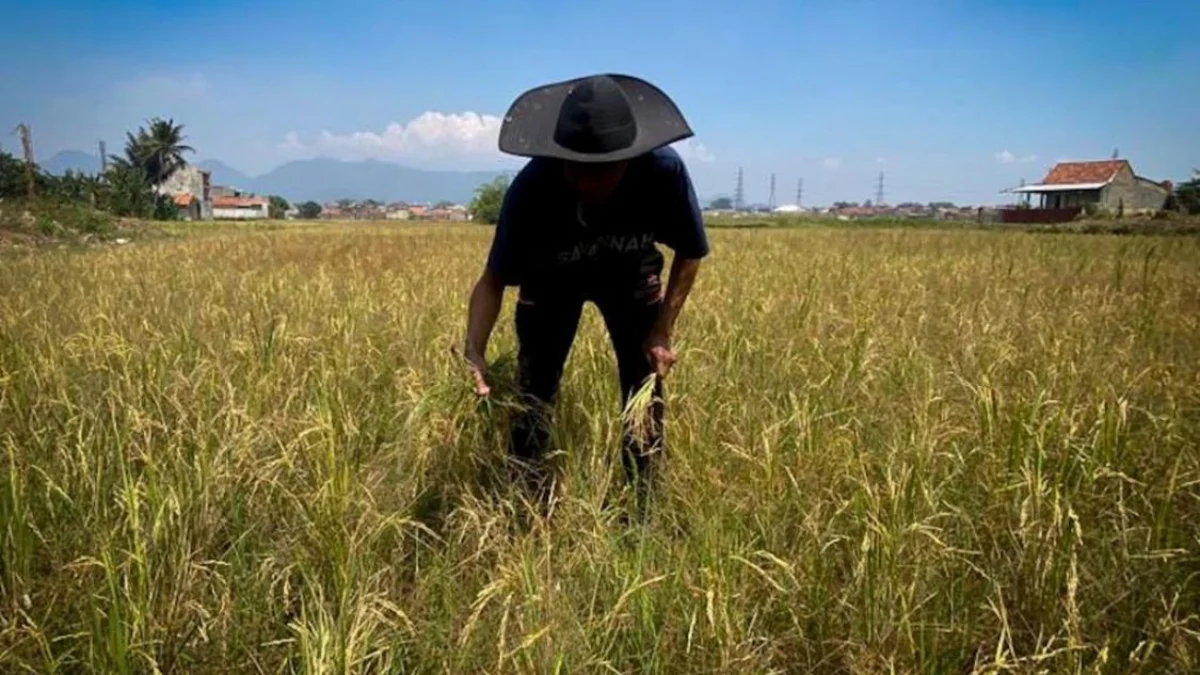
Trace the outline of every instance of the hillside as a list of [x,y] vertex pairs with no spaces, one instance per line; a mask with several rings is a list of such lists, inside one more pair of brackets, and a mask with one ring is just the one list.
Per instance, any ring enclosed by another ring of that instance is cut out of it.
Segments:
[[[278,194],[291,201],[313,200],[321,202],[339,199],[377,199],[387,201],[438,202],[443,200],[464,203],[472,198],[475,188],[499,175],[500,171],[467,171],[427,170],[374,160],[356,161],[342,161],[325,158],[291,161],[258,176],[250,176],[216,159],[200,160],[196,165],[211,171],[214,184],[236,187],[241,190],[261,194]],[[78,151],[64,151],[53,156],[41,165],[48,172],[59,176],[68,169],[95,173],[99,166],[99,157]]]

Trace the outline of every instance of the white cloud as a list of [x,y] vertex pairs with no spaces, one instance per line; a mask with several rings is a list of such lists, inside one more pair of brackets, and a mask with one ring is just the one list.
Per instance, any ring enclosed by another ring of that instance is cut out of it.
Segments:
[[701,143],[696,142],[694,138],[690,138],[673,144],[674,149],[678,151],[681,157],[686,161],[693,161],[710,163],[715,161],[715,155]]
[[302,151],[304,148],[300,141],[297,133],[293,131],[289,131],[285,136],[284,142],[278,145],[278,149],[289,151]]
[[430,159],[450,157],[500,157],[497,146],[501,117],[471,112],[457,113],[445,113],[428,111],[404,124],[393,122],[380,132],[362,130],[340,135],[323,129],[314,139],[303,141],[296,132],[288,132],[277,148],[294,153],[306,152],[351,159]]
[[995,159],[999,162],[1004,164],[1023,163],[1029,163],[1036,160],[1036,155],[1027,155],[1023,157],[1019,157],[1007,150],[1004,150],[999,152],[995,153]]
[[[292,155],[321,155],[344,159],[379,159],[428,160],[457,158],[480,159],[498,159],[507,157],[498,151],[498,140],[502,117],[472,112],[450,113],[428,111],[405,123],[393,122],[380,131],[357,131],[341,134],[323,130],[312,139],[303,139],[294,131],[287,132],[276,148]],[[692,137],[673,145],[685,160],[709,163],[716,160],[711,151]]]
[[840,167],[842,162],[841,158],[835,157],[831,157],[823,160],[822,164],[825,168],[830,169],[836,169]]

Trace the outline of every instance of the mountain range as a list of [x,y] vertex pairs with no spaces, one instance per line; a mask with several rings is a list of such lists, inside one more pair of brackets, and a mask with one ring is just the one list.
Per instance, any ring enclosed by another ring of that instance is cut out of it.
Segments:
[[[212,184],[233,187],[241,191],[264,195],[279,195],[292,202],[313,201],[324,202],[342,199],[371,199],[420,203],[435,203],[443,200],[465,204],[470,201],[476,188],[500,175],[501,171],[470,171],[426,170],[373,160],[346,161],[324,158],[316,158],[288,162],[260,175],[250,176],[216,159],[195,162],[196,166],[211,171]],[[71,150],[58,153],[41,164],[42,169],[58,176],[68,170],[97,173],[101,164],[97,155]]]

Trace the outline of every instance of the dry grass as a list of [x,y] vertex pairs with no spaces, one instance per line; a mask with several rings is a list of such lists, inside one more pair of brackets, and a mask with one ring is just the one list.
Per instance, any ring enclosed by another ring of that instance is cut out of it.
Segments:
[[[375,673],[548,672],[779,673],[1184,673],[1200,667],[1200,243],[1196,239],[1117,238],[975,232],[814,230],[721,232],[679,327],[680,364],[667,383],[669,460],[658,502],[647,523],[630,527],[603,506],[616,483],[620,412],[608,343],[590,307],[569,363],[555,429],[564,461],[563,499],[548,520],[531,518],[497,474],[510,390],[479,406],[448,347],[461,341],[467,293],[485,252],[489,230],[477,227],[357,226],[234,232],[82,253],[53,252],[0,262],[0,672]],[[511,375],[511,299],[492,347],[503,378]]]

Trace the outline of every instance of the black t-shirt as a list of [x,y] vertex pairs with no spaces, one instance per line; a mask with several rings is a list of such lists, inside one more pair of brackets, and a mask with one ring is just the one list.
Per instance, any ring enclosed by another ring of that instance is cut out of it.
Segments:
[[697,198],[684,162],[669,145],[633,159],[613,194],[602,204],[582,205],[564,178],[562,166],[557,160],[539,158],[531,159],[512,181],[505,196],[488,259],[488,268],[505,286],[560,286],[584,283],[618,287],[661,272],[664,259],[655,244],[665,244],[683,258],[703,258],[710,251]]

